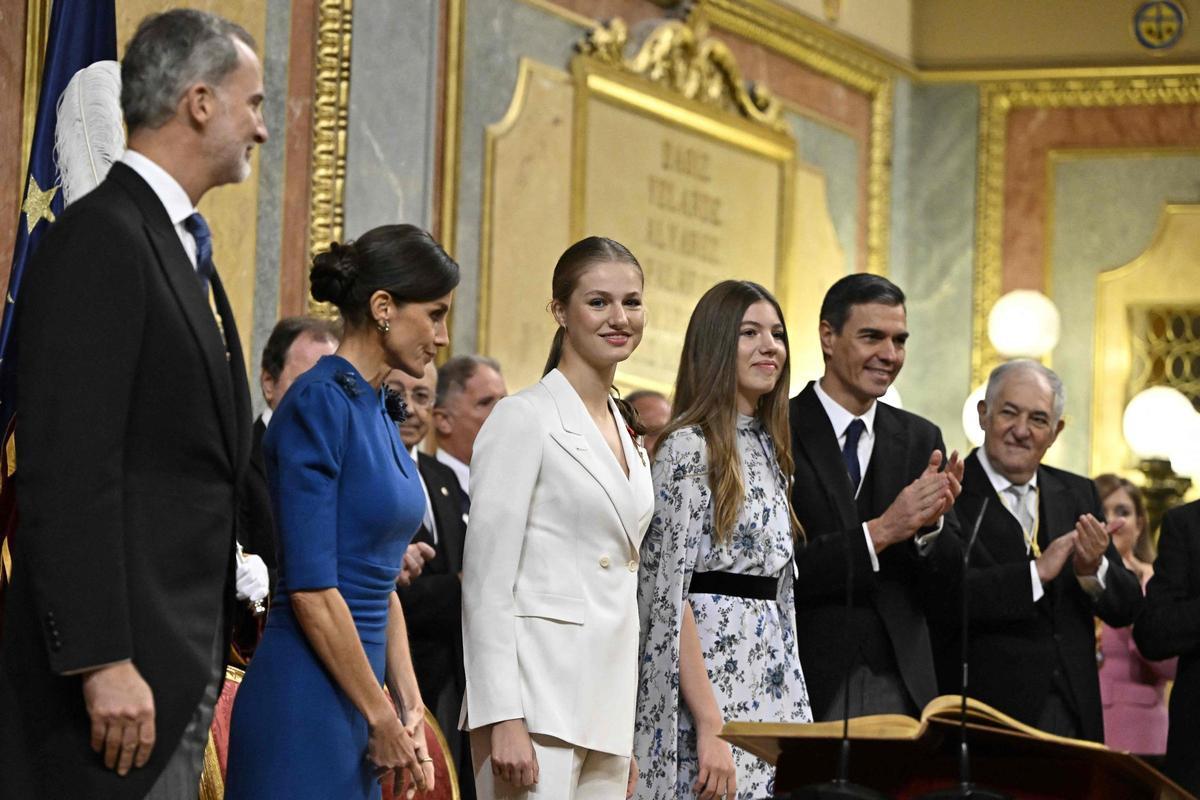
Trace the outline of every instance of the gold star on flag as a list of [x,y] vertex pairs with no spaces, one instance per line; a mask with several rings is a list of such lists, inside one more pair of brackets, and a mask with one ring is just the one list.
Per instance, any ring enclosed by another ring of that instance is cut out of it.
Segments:
[[59,187],[55,185],[44,191],[38,185],[35,179],[31,174],[27,192],[22,208],[26,215],[27,233],[31,234],[39,222],[44,219],[51,223],[55,221],[55,217],[50,208],[52,199]]

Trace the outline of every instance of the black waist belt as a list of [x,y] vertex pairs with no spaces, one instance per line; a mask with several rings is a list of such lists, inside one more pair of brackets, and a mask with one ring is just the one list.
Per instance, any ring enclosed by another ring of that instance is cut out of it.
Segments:
[[740,574],[720,571],[694,573],[690,585],[689,594],[711,594],[738,597],[748,599],[773,600],[777,598],[778,578]]

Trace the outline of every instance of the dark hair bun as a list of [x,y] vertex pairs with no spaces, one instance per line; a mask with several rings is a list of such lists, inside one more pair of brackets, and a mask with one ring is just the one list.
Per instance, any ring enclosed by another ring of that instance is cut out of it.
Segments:
[[314,299],[321,302],[330,302],[341,308],[349,297],[359,271],[353,241],[342,244],[332,242],[327,251],[318,254],[314,257],[310,274],[311,294]]

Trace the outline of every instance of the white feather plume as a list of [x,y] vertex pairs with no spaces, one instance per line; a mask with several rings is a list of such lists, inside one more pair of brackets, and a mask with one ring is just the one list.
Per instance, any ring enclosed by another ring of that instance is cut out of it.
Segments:
[[58,101],[55,140],[55,158],[61,181],[64,203],[68,204],[91,191],[103,180],[112,164],[121,157],[125,149],[125,139],[120,102],[121,81],[118,61],[105,60],[96,62],[80,70],[72,77]]

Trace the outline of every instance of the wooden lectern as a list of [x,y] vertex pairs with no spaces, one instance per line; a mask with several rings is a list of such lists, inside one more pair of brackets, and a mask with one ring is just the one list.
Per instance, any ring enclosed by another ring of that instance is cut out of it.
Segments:
[[[1024,725],[982,703],[969,698],[967,716],[972,782],[998,790],[1017,800],[1194,800],[1193,796],[1135,756],[1114,751],[1096,743],[1054,736]],[[959,722],[960,696],[939,696],[926,707],[919,721],[899,714],[855,718],[850,721],[851,755],[849,780],[902,800],[958,784]],[[725,725],[721,738],[777,765],[776,792],[781,793],[835,778],[843,725],[841,721],[809,724],[731,722]]]

